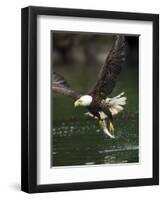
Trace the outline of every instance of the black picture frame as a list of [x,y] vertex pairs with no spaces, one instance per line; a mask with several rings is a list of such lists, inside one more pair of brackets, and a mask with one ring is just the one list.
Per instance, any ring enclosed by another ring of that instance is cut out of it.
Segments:
[[[21,64],[22,70],[21,93],[22,102],[21,107],[21,190],[30,193],[74,190],[93,189],[105,188],[126,187],[136,186],[159,185],[159,14],[130,13],[126,12],[121,12],[103,11],[93,10],[71,9],[60,8],[40,7],[31,6],[22,9],[21,16],[22,21],[21,22]],[[153,178],[145,178],[125,180],[102,181],[74,183],[55,184],[39,185],[37,183],[37,58],[37,15],[48,15],[92,18],[134,20],[143,21],[151,21],[153,24]]]

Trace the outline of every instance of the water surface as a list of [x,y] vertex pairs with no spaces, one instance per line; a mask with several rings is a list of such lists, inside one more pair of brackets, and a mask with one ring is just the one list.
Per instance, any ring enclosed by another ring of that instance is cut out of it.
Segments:
[[[84,165],[105,164],[128,163],[134,163],[140,161],[138,156],[139,152],[138,141],[138,131],[137,116],[132,116],[125,117],[122,115],[115,120],[116,133],[115,134],[116,138],[112,139],[107,136],[102,131],[98,126],[97,121],[84,116],[83,118],[74,120],[56,121],[54,122],[55,126],[53,130],[53,143],[52,156],[53,166],[65,166]],[[130,118],[128,121],[128,117]]]

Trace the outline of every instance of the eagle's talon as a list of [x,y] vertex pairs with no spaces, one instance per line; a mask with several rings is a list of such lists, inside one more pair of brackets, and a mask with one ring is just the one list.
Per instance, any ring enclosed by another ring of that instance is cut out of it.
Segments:
[[99,125],[102,130],[104,127],[103,120],[99,120],[98,123],[99,121]]
[[115,129],[112,122],[109,122],[109,129],[113,134],[115,131]]

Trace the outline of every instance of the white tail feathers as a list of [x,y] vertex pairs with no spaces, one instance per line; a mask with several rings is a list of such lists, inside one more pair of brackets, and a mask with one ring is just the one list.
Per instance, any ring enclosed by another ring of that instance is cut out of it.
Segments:
[[112,98],[106,98],[106,103],[108,103],[110,111],[112,114],[113,115],[115,115],[122,111],[124,109],[123,106],[127,104],[126,103],[127,97],[122,96],[124,95],[124,92],[123,92],[118,95]]

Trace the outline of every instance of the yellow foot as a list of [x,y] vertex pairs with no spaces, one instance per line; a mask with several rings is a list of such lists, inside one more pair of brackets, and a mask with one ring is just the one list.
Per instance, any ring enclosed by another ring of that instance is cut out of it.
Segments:
[[99,120],[99,122],[98,120],[100,128],[103,128],[104,127],[103,120]]
[[115,131],[114,127],[112,123],[112,122],[109,122],[109,129],[113,134]]

